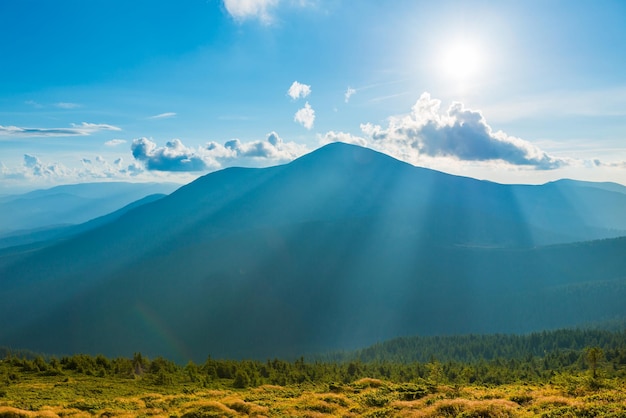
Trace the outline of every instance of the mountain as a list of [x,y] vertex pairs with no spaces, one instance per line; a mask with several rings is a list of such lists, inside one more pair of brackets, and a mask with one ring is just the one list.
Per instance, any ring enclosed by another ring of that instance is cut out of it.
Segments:
[[611,238],[626,234],[626,195],[619,186],[568,181],[537,186],[505,185],[454,176],[413,166],[368,149],[339,143],[326,146],[285,165],[261,169],[231,168],[206,175],[163,198],[127,211],[115,220],[44,248],[6,250],[0,257],[0,344],[53,353],[85,352],[127,356],[136,351],[179,359],[203,360],[206,356],[262,358],[359,347],[396,336],[470,333],[525,332],[626,318],[626,238]]
[[87,231],[106,224],[115,220],[128,211],[144,204],[152,202],[166,196],[165,194],[152,194],[131,203],[111,213],[107,214],[77,225],[73,225],[42,227],[32,230],[21,230],[0,236],[0,251],[5,248],[19,246],[31,245],[39,243],[41,245],[50,245],[54,241],[67,238]]
[[0,237],[22,231],[84,223],[94,218],[105,215],[144,197],[153,194],[168,194],[175,190],[180,185],[169,183],[141,183],[101,182],[59,186],[48,189],[33,191],[25,194],[4,196],[0,197],[0,211],[3,215],[0,219]]

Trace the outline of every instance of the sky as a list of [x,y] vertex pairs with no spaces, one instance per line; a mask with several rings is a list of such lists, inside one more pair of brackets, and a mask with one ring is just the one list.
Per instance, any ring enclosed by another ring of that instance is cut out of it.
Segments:
[[562,178],[626,183],[626,2],[619,0],[588,1],[564,0],[492,1],[346,0],[90,0],[20,0],[0,3],[0,195],[63,184],[102,181],[149,181],[186,183],[210,172],[231,166],[262,167],[286,163],[327,143],[341,141],[369,147],[415,165],[501,183],[539,184]]

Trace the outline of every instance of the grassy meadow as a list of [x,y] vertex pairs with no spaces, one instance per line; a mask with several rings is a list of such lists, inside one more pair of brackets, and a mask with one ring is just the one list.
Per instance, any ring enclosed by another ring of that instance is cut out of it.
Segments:
[[0,417],[138,417],[237,417],[241,416],[328,417],[530,417],[590,417],[594,416],[621,417],[626,416],[626,386],[624,381],[604,381],[601,387],[589,387],[582,377],[581,385],[575,387],[566,382],[543,384],[507,384],[492,386],[475,385],[453,386],[441,384],[424,387],[414,384],[399,384],[375,379],[363,378],[347,384],[333,385],[322,384],[270,385],[238,389],[232,388],[226,380],[221,388],[206,388],[195,385],[154,385],[139,379],[104,378],[74,374],[63,376],[43,376],[36,374],[25,374],[19,381],[2,389],[0,401]]
[[[600,349],[587,349],[573,362],[558,371],[546,369],[545,359],[529,358],[514,367],[512,362],[497,360],[477,363],[439,362],[401,364],[379,362],[307,363],[302,359],[291,362],[277,360],[262,362],[207,359],[201,366],[190,362],[183,367],[161,358],[150,360],[140,354],[130,358],[109,359],[103,356],[76,355],[59,359],[8,355],[0,362],[0,417],[185,417],[189,418],[212,417],[507,417],[626,417],[626,367],[619,356],[610,358]],[[531,373],[521,379],[515,368]],[[562,357],[574,359],[574,354],[564,352]]]

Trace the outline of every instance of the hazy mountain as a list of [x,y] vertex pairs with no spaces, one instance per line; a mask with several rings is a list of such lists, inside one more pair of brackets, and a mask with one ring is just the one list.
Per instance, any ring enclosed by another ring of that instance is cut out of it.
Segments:
[[0,237],[21,230],[30,230],[65,225],[79,224],[107,214],[151,194],[169,194],[181,185],[170,183],[141,183],[101,182],[59,186],[48,189],[33,191],[25,194],[4,196],[0,198],[0,211],[3,215],[0,219]]
[[14,249],[0,257],[0,344],[58,353],[81,351],[128,355],[135,351],[181,359],[203,360],[206,356],[249,357],[285,356],[330,349],[353,348],[400,335],[508,332],[524,332],[626,317],[626,238],[544,247],[536,245],[625,235],[626,225],[626,195],[619,186],[568,181],[536,186],[510,186],[449,175],[409,165],[371,150],[344,144],[331,144],[286,165],[262,169],[231,168],[204,176],[163,198],[128,211],[117,219],[51,246],[37,250]]
[[[77,225],[57,226],[44,227],[31,230],[21,230],[13,232],[0,236],[0,250],[9,247],[29,245],[39,243],[39,245],[50,245],[58,240],[67,238],[87,231],[111,222],[115,220],[128,211],[147,203],[153,202],[167,195],[164,194],[152,194],[129,204],[120,209],[108,214]],[[14,252],[15,250],[9,250]]]

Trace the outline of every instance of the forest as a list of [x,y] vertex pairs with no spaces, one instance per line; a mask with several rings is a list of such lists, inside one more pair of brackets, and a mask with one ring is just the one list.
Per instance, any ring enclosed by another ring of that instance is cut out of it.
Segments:
[[139,352],[128,357],[108,358],[102,355],[77,354],[57,357],[4,348],[0,352],[0,417],[43,416],[172,416],[197,417],[222,416],[466,416],[486,417],[521,416],[624,416],[626,410],[626,331],[578,330],[553,331],[521,335],[475,335],[440,337],[412,337],[400,338],[352,352],[333,353],[297,359],[240,360],[207,358],[203,363],[178,364],[162,357],[148,358]]

